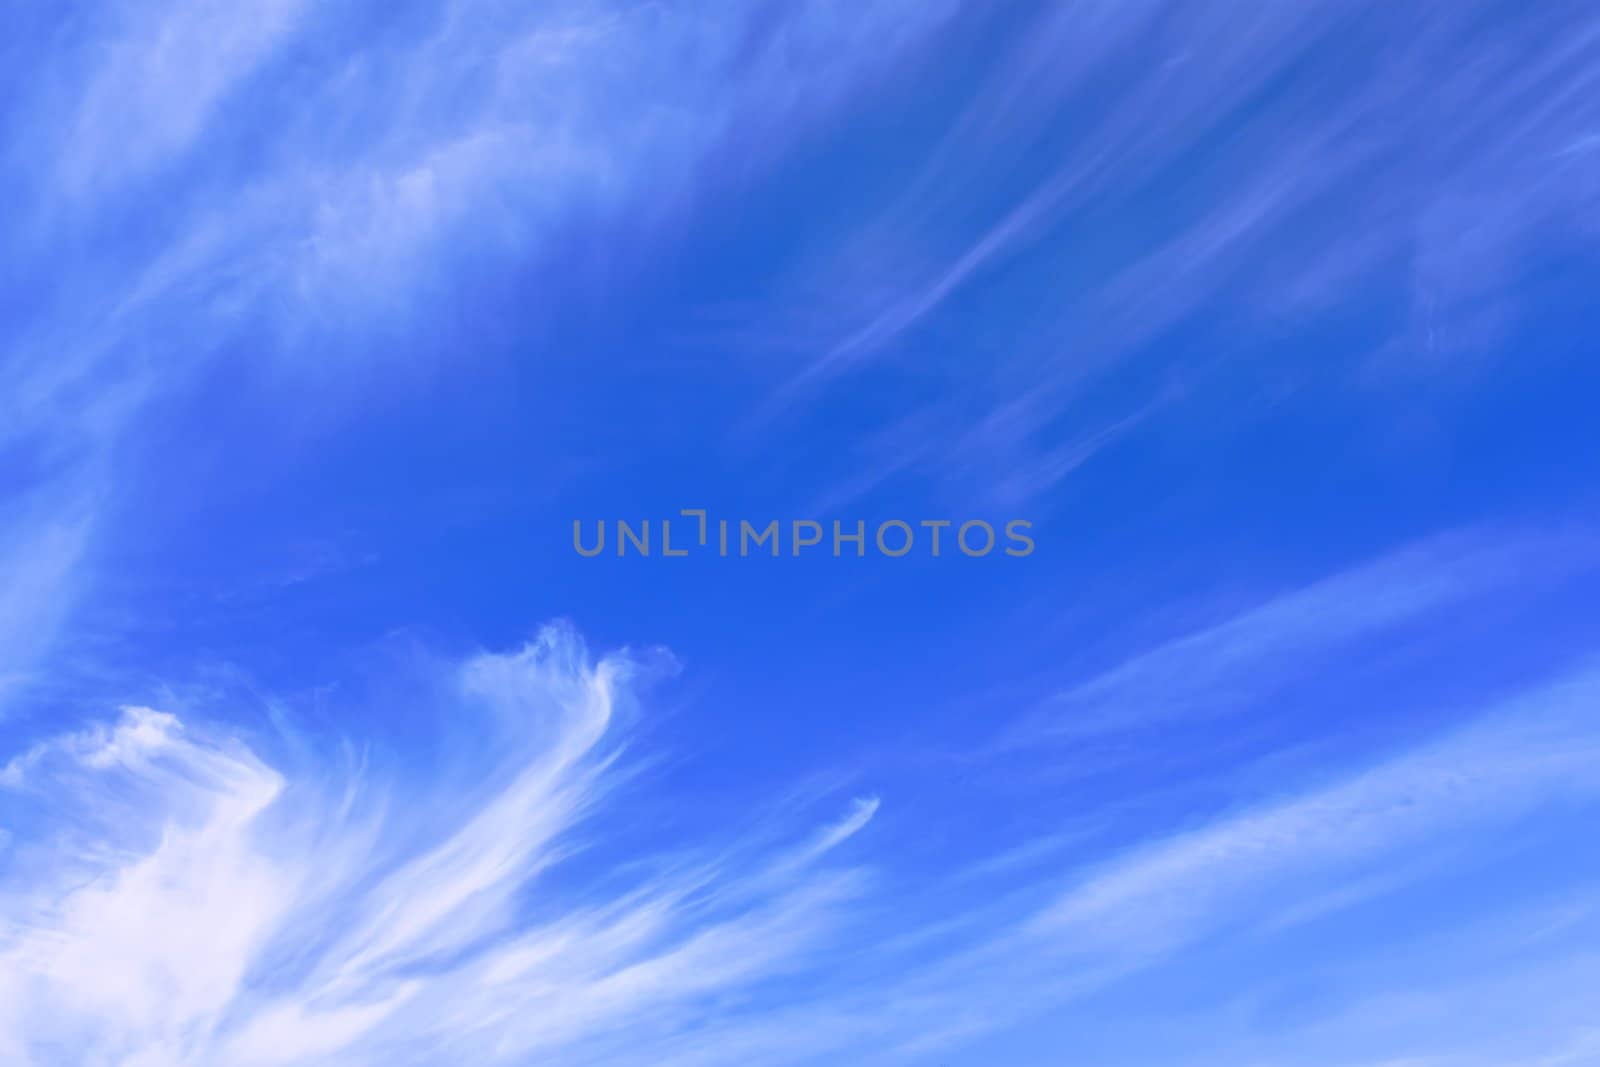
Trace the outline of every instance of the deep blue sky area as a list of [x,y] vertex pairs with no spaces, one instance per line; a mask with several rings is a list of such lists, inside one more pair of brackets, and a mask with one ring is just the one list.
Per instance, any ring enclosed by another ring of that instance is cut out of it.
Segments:
[[[0,14],[0,734],[0,1063],[164,1067],[294,1064],[1165,1064],[1482,1067],[1600,1063],[1600,853],[1592,847],[1600,786],[1600,368],[1594,279],[1600,276],[1600,22],[1584,3],[735,3],[711,6],[420,0],[400,5],[116,0]],[[781,523],[781,556],[737,557],[738,521]],[[958,551],[955,527],[975,519],[1002,533],[981,559]],[[617,520],[652,523],[653,553],[617,555]],[[918,528],[906,556],[880,553],[873,532],[892,519]],[[867,531],[863,555],[832,553],[833,523]],[[793,552],[792,521],[820,522],[823,544]],[[1004,554],[1009,521],[1030,523],[1031,554]],[[572,544],[606,521],[607,551],[587,559]],[[693,546],[692,507],[709,512],[712,546]],[[715,552],[716,520],[733,525],[734,557]],[[922,521],[952,520],[935,557]],[[661,520],[689,556],[661,555]]]

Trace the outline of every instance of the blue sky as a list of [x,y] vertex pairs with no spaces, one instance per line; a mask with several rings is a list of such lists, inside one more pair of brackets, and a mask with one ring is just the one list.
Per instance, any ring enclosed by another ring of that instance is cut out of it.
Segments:
[[[1600,16],[1585,3],[733,2],[722,4],[116,0],[11,6],[0,18],[0,338],[0,1061],[28,1065],[300,1065],[1143,1064],[1452,1067],[1600,1064],[1600,509],[1593,280],[1600,265]],[[738,522],[1029,521],[1032,554],[791,555],[578,556],[572,523],[659,521],[689,508]]]

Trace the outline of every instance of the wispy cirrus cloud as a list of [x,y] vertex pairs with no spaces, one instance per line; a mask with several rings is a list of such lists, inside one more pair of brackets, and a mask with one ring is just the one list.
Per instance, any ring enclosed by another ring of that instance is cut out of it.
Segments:
[[1291,903],[1323,881],[1318,877],[1332,867],[1349,879],[1354,864],[1380,863],[1457,827],[1489,828],[1563,795],[1585,797],[1594,794],[1600,749],[1590,714],[1598,690],[1593,675],[1579,678],[1530,695],[1499,710],[1492,720],[1332,786],[1234,817],[1119,860],[1049,907],[1037,920],[1040,930],[1074,929],[1080,944],[1101,941],[1131,955],[1169,951],[1185,939],[1213,931],[1260,906],[1250,898],[1268,891],[1284,893]]
[[[570,2],[535,9],[487,0],[443,7],[385,33],[368,33],[356,15],[313,10],[295,0],[263,0],[239,11],[196,2],[165,8],[153,19],[137,4],[112,17],[63,27],[62,63],[83,76],[33,101],[63,116],[34,160],[39,215],[72,232],[116,223],[116,183],[166,168],[158,182],[173,195],[162,239],[129,244],[99,303],[126,311],[134,303],[226,320],[252,311],[275,320],[286,306],[315,320],[354,303],[403,309],[403,289],[428,275],[430,254],[446,239],[488,255],[514,253],[521,269],[563,228],[608,221],[623,207],[643,223],[668,217],[721,153],[735,153],[755,168],[781,154],[786,140],[826,117],[856,85],[874,76],[885,56],[913,46],[949,14],[945,6],[874,2],[844,17],[825,4],[741,5],[711,14]],[[258,69],[293,62],[295,93],[285,96],[250,83]],[[135,152],[124,151],[126,128],[146,130]]]
[[[263,759],[229,727],[133,706],[116,723],[45,741],[11,759],[0,776],[0,800],[16,830],[0,870],[0,1046],[16,1063],[46,1063],[62,1048],[84,1064],[434,1063],[468,1057],[480,1062],[663,1063],[807,1062],[848,1052],[866,1062],[909,1062],[1092,995],[1227,937],[1244,944],[1282,935],[1277,919],[1331,883],[1354,884],[1378,871],[1406,875],[1371,890],[1383,895],[1450,874],[1453,857],[1410,869],[1385,865],[1424,842],[1494,839],[1539,810],[1595,804],[1600,748],[1593,712],[1600,683],[1584,674],[1530,693],[1447,737],[1172,835],[1135,842],[1124,856],[1065,871],[1030,864],[1028,905],[1001,896],[968,901],[962,922],[911,913],[885,927],[893,855],[863,842],[877,873],[834,857],[877,813],[877,799],[858,799],[836,820],[777,847],[674,846],[667,854],[584,855],[574,894],[575,845],[602,842],[608,796],[629,779],[623,754],[642,661],[622,654],[592,660],[571,629],[553,627],[520,652],[474,656],[449,681],[440,715],[497,757],[392,780],[376,765]],[[1367,899],[1359,895],[1294,920],[1317,923]],[[869,943],[850,934],[869,915],[877,916]]]
[[[864,436],[858,484],[915,475],[1014,503],[1039,497],[1078,467],[1061,456],[1116,443],[1112,429],[1176,388],[1249,379],[1289,330],[1313,327],[1346,309],[1384,302],[1387,337],[1348,357],[1342,371],[1359,381],[1468,361],[1516,321],[1512,280],[1545,260],[1554,226],[1592,234],[1597,217],[1591,88],[1600,27],[1580,9],[1543,9],[1486,31],[1479,4],[1423,13],[1377,4],[1301,3],[1239,13],[1156,2],[1041,9],[998,38],[1003,46],[953,121],[919,144],[925,163],[912,179],[855,206],[866,222],[808,261],[777,294],[769,319],[790,375],[752,421],[808,424],[810,410],[831,411],[834,388],[869,393],[882,381],[914,383],[919,404],[889,402]],[[1160,341],[1195,326],[1201,347],[1152,367]],[[983,366],[940,355],[971,334],[984,338]],[[878,447],[903,426],[914,427],[887,456]],[[1225,316],[1226,351],[1204,326]],[[1309,368],[1274,366],[1291,381]]]
[[[896,55],[911,51],[950,14],[944,5],[881,0],[844,16],[828,4],[742,5],[712,13],[574,2],[535,7],[485,0],[422,9],[390,26],[378,10],[324,9],[295,0],[254,0],[239,5],[122,3],[91,15],[18,15],[17,40],[39,40],[50,69],[17,81],[15,114],[0,147],[17,224],[0,241],[0,265],[19,281],[20,298],[5,310],[0,459],[46,463],[68,503],[48,514],[27,501],[38,539],[72,525],[81,559],[58,595],[29,595],[6,607],[0,630],[36,633],[39,656],[77,588],[86,587],[123,445],[146,414],[249,349],[281,392],[275,399],[348,418],[349,407],[329,400],[357,381],[368,387],[415,372],[416,347],[390,344],[394,333],[423,327],[418,296],[448,282],[450,264],[475,261],[473,272],[528,271],[569,249],[571,234],[669,225],[676,210],[731,157],[758,171]],[[50,568],[20,558],[17,565],[42,581]],[[40,616],[22,621],[23,601]]]
[[[855,986],[837,980],[808,1000],[786,1003],[765,1017],[736,1021],[715,1041],[680,1041],[669,1063],[821,1062],[845,1052],[869,1063],[933,1063],[980,1035],[1054,1013],[1068,1020],[1048,1042],[1067,1045],[1092,1034],[1103,1021],[1092,1006],[1079,1015],[1073,1007],[1172,967],[1204,967],[1209,954],[1247,951],[1283,936],[1279,919],[1332,884],[1351,885],[1376,871],[1387,879],[1372,895],[1425,891],[1448,898],[1464,858],[1457,845],[1503,844],[1542,811],[1570,806],[1589,811],[1599,798],[1600,741],[1593,714],[1600,677],[1582,673],[1500,706],[1472,726],[1305,790],[1267,798],[1189,830],[1151,839],[1075,874],[1047,873],[1030,881],[1030,889],[1046,891],[1041,905],[1008,913],[1000,907],[931,951],[901,960],[896,970]],[[1474,980],[1416,988],[1373,978],[1368,986],[1353,985],[1310,1020],[1298,1020],[1252,1041],[1266,1047],[1296,1046],[1303,1062],[1342,1063],[1340,1044],[1367,1036],[1356,1020],[1368,993],[1427,1000],[1430,1011],[1390,1018],[1391,1032],[1372,1039],[1377,1048],[1419,1048],[1442,1064],[1475,1063],[1472,1047],[1440,1036],[1435,1016],[1481,995]],[[1505,1048],[1533,1052],[1583,1038],[1582,1010],[1551,1013],[1564,1031],[1498,1034]],[[1560,952],[1526,962],[1522,982],[1559,985],[1566,973],[1593,973],[1592,960]],[[1324,900],[1320,921],[1372,899],[1358,894],[1338,904]],[[1429,864],[1402,863],[1432,851]],[[1367,958],[1362,965],[1382,969],[1384,960]]]
[[603,1036],[623,1025],[634,1035],[683,1026],[691,1006],[790,968],[860,888],[860,875],[827,864],[826,855],[866,825],[876,805],[866,800],[803,846],[727,869],[712,858],[645,879],[622,893],[553,909],[538,903],[537,882],[608,789],[634,663],[619,656],[592,662],[570,630],[551,629],[518,654],[477,657],[462,667],[453,714],[477,717],[469,729],[498,739],[500,759],[467,767],[468,777],[390,791],[369,777],[337,782],[322,769],[275,770],[238,741],[147,708],[127,708],[118,723],[42,743],[8,762],[0,781],[8,808],[44,806],[27,838],[9,842],[3,887],[1,1039],[16,1062],[48,1062],[52,1048],[73,1047],[80,1063],[365,1063],[382,1049],[406,1063],[464,1056],[500,1063]]
[[41,489],[15,494],[7,528],[0,532],[0,665],[0,718],[4,717],[12,692],[28,684],[39,661],[48,653],[55,636],[81,595],[85,584],[80,571],[91,527],[92,503],[82,498]]
[[228,98],[272,57],[299,25],[310,7],[302,0],[253,0],[225,7],[192,0],[155,9],[141,3],[116,4],[92,22],[94,39],[83,58],[90,66],[90,77],[76,90],[64,120],[54,132],[59,141],[49,166],[54,188],[87,209],[83,198],[116,194],[117,187],[187,155]]
[[[591,657],[572,631],[555,628],[521,651],[473,656],[449,669],[400,753],[352,725],[348,746],[262,735],[225,707],[128,706],[119,719],[0,751],[0,1059],[21,1064],[685,1064],[943,1061],[976,1036],[1059,1017],[1089,1033],[1077,1006],[1177,966],[1210,976],[1219,957],[1323,933],[1317,952],[1275,954],[1263,970],[1306,969],[1348,950],[1381,992],[1366,1014],[1424,1019],[1417,1032],[1375,1042],[1390,1062],[1488,1062],[1442,1036],[1452,1016],[1513,989],[1374,973],[1394,931],[1370,928],[1345,946],[1340,925],[1373,901],[1419,892],[1432,905],[1544,828],[1570,861],[1598,806],[1594,676],[1529,691],[1473,728],[1273,780],[1234,765],[1226,801],[1198,794],[1179,819],[1097,819],[1144,787],[1036,799],[1043,833],[1012,833],[953,776],[932,788],[980,823],[989,861],[901,853],[907,835],[941,846],[956,836],[864,795],[819,818],[780,808],[749,842],[708,830],[677,837],[612,821],[639,780],[635,656]],[[273,385],[250,401],[342,417],[440,349],[386,340],[432,328],[500,272],[563,277],[498,309],[538,317],[545,302],[613,299],[616,274],[825,124],[986,19],[940,3],[756,3],[715,9],[474,1],[380,10],[256,1],[123,6],[49,22],[40,77],[7,73],[6,185],[17,220],[0,243],[8,280],[0,430],[8,524],[0,536],[0,701],[31,680],[94,576],[97,544],[138,493],[113,494],[168,401],[210,373],[247,362]],[[1245,13],[1137,0],[1026,12],[948,123],[906,123],[911,181],[863,187],[868,225],[815,249],[781,299],[807,308],[775,346],[793,362],[762,371],[769,416],[834,418],[830,389],[887,370],[911,390],[861,391],[860,464],[829,499],[861,496],[901,472],[951,481],[1010,503],[1029,501],[1171,410],[1232,354],[1151,353],[1150,345],[1210,313],[1235,316],[1242,349],[1376,290],[1398,299],[1386,365],[1471,351],[1515,313],[1503,282],[1537,258],[1545,223],[1592,223],[1595,26],[1577,7],[1529,9],[1495,41],[1482,36],[1479,4],[1420,14],[1373,3],[1280,5]],[[1587,566],[1590,546],[1555,537],[1433,540],[1127,654],[1046,703],[981,758],[1000,777],[1016,756],[1083,764],[1082,745],[1233,716],[1288,689],[1350,679],[1339,660]],[[1368,1026],[1348,987],[1310,1025],[1275,1031],[1298,1062],[1362,1062],[1332,1038]],[[1497,1062],[1579,1062],[1593,1047],[1574,1010],[1537,1015],[1547,1038],[1496,1049]],[[1595,973],[1586,960],[1522,960],[1541,1001]],[[1497,908],[1523,909],[1546,881],[1583,881],[1558,862],[1533,877],[1509,871]],[[1114,766],[1162,776],[1183,745],[1150,746]],[[1500,960],[1466,937],[1452,963],[1481,974]],[[819,217],[835,209],[803,180],[785,188]],[[202,450],[213,426],[199,418],[173,435]],[[1229,390],[1214,427],[1242,414],[1250,395]],[[1137,379],[1088,404],[1088,393],[1131,367]]]
[[1047,698],[1035,711],[1008,728],[1003,744],[1068,743],[1121,732],[1160,730],[1180,723],[1245,713],[1295,680],[1316,675],[1322,666],[1358,647],[1493,598],[1546,586],[1594,566],[1594,547],[1584,535],[1536,534],[1509,536],[1479,531],[1440,536],[1396,551],[1249,608],[1225,620],[1140,651],[1121,662]]

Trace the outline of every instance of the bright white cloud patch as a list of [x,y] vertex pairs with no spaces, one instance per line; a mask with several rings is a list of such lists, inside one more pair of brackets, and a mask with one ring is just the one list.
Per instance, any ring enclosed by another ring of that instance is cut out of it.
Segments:
[[[342,5],[292,0],[5,7],[0,173],[7,199],[0,351],[0,1067],[153,1067],[938,1063],[963,1040],[1045,1018],[1041,1062],[1116,1062],[1115,1027],[1142,1027],[1132,1059],[1227,1064],[1582,1064],[1596,1059],[1600,865],[1588,859],[1600,794],[1600,675],[1532,689],[1592,642],[1593,539],[1551,531],[1557,499],[1582,492],[1580,402],[1551,414],[1544,340],[1486,361],[1519,368],[1480,392],[1463,372],[1543,301],[1525,279],[1566,273],[1566,243],[1596,230],[1600,21],[1573,5],[1198,4],[1097,0],[1023,8],[934,0],[789,0],[693,5],[564,0]],[[1091,476],[1059,512],[1062,548],[985,582],[958,580],[938,615],[901,603],[869,570],[745,587],[746,602],[809,624],[848,605],[850,629],[808,628],[862,647],[904,628],[872,661],[824,655],[674,725],[671,757],[715,763],[714,785],[649,775],[639,658],[591,655],[569,628],[432,673],[386,746],[366,707],[330,691],[315,744],[288,698],[268,734],[227,701],[162,696],[220,670],[282,692],[344,676],[326,665],[396,625],[501,633],[515,588],[619,627],[634,596],[682,609],[660,637],[746,659],[707,672],[756,675],[768,653],[803,661],[809,642],[739,628],[689,569],[568,587],[503,563],[570,480],[589,502],[634,500],[676,483],[671,462],[696,455],[710,489],[765,486],[829,515],[887,489],[930,514],[984,501],[1044,519],[1068,476]],[[776,753],[863,784],[814,811],[760,808]],[[1394,552],[1395,538],[1500,514],[1546,533],[1447,535]],[[1350,386],[1450,366],[1447,388],[1373,399]],[[371,581],[321,583],[297,577],[371,555]],[[732,715],[769,716],[723,749],[703,745]],[[1305,571],[1373,550],[1379,559],[1307,585]],[[1275,988],[1286,974],[1326,980],[1327,997]],[[1411,438],[1438,438],[1438,459],[1416,464]],[[984,704],[969,731],[947,705]],[[1012,672],[1048,671],[1053,698]],[[1001,680],[1012,699],[959,691]]]
[[[764,846],[623,850],[600,880],[575,894],[563,883],[576,847],[604,836],[603,800],[627,775],[620,747],[634,718],[639,662],[624,654],[592,660],[570,628],[551,627],[520,652],[474,656],[448,682],[440,720],[470,745],[470,759],[411,771],[398,789],[363,761],[354,770],[290,763],[276,769],[237,738],[147,707],[125,707],[119,719],[32,745],[0,768],[0,809],[17,829],[0,868],[0,1051],[11,1064],[81,1063],[154,1066],[307,1064],[798,1062],[851,1049],[910,1059],[1152,968],[1228,930],[1243,939],[1329,914],[1450,869],[1450,863],[1398,864],[1396,858],[1421,846],[1498,834],[1529,813],[1556,803],[1593,805],[1600,769],[1592,709],[1597,681],[1588,676],[1526,696],[1464,733],[1302,794],[1278,798],[1163,839],[1079,875],[1045,874],[1033,884],[1056,890],[1029,908],[971,898],[952,915],[877,917],[874,942],[854,944],[849,924],[883,907],[865,873],[832,857],[873,820],[879,801],[861,797],[832,820]],[[1370,887],[1342,902],[1319,894],[1323,885]]]
[[712,860],[641,880],[613,896],[547,917],[537,905],[537,875],[562,855],[562,842],[606,789],[613,773],[618,706],[628,701],[632,663],[622,656],[591,663],[574,633],[555,627],[517,654],[477,656],[459,672],[459,729],[490,742],[494,754],[441,792],[442,819],[412,796],[364,781],[291,781],[235,741],[192,732],[174,716],[146,708],[125,708],[120,721],[42,743],[8,762],[0,779],[9,806],[48,813],[10,848],[0,925],[0,1039],[9,1062],[52,1063],[62,1047],[76,1049],[73,1062],[143,1065],[369,1063],[375,1053],[401,1063],[438,1056],[490,1063],[602,1036],[622,1024],[672,1026],[689,1005],[780,971],[809,945],[856,883],[850,875],[818,866],[827,852],[865,824],[876,804],[864,801],[808,843],[730,869]]

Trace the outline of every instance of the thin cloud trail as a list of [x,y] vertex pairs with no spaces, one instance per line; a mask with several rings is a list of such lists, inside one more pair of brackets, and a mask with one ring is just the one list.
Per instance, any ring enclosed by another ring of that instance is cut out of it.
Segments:
[[[470,1055],[476,1062],[657,1063],[805,1062],[848,1049],[900,1063],[1087,995],[1226,935],[1246,940],[1326,916],[1441,873],[1431,865],[1382,866],[1423,840],[1502,833],[1547,804],[1594,804],[1600,759],[1592,673],[1533,691],[1454,734],[1308,791],[1266,800],[1074,874],[1036,869],[1029,880],[1047,899],[1021,910],[997,900],[919,948],[851,946],[848,932],[882,882],[835,854],[866,832],[880,804],[870,797],[794,842],[674,864],[621,889],[571,900],[549,880],[571,855],[564,846],[600,823],[638,702],[641,661],[624,653],[593,660],[570,627],[555,626],[519,652],[476,655],[454,672],[448,713],[498,754],[408,794],[381,786],[382,775],[268,763],[222,727],[129,706],[118,721],[36,743],[0,767],[0,803],[25,834],[6,843],[0,891],[0,1048],[17,1064],[49,1064],[52,1047],[81,1049],[80,1063],[141,1065],[431,1063]],[[1368,890],[1340,901],[1311,892],[1329,879]],[[1314,897],[1318,912],[1293,918]]]
[[997,744],[1001,749],[1071,742],[1239,714],[1345,649],[1513,591],[1554,584],[1596,565],[1595,547],[1586,536],[1555,533],[1492,534],[1486,531],[1462,531],[1414,544],[1244,610],[1231,618],[1140,651],[1119,663],[1045,699],[1035,711],[1007,727]]
[[790,968],[860,889],[860,875],[824,859],[870,820],[877,802],[864,799],[808,842],[734,870],[712,865],[638,886],[609,902],[591,899],[549,919],[527,918],[524,899],[609,788],[620,732],[613,718],[629,703],[635,661],[616,655],[592,663],[575,633],[558,626],[518,653],[476,656],[460,670],[456,713],[485,715],[475,730],[504,731],[498,760],[449,785],[470,798],[447,824],[418,840],[407,825],[420,814],[403,795],[365,796],[350,811],[341,782],[291,779],[227,736],[211,736],[157,710],[128,707],[118,722],[43,742],[9,760],[0,775],[7,806],[54,811],[37,840],[11,841],[5,879],[0,943],[3,1031],[16,1062],[50,1062],[47,1049],[62,1042],[83,1050],[83,1063],[260,1064],[367,1062],[380,1049],[404,1062],[429,1062],[422,1048],[504,1062],[617,1026],[676,1025],[692,1004]]
[[[827,4],[788,4],[772,18],[754,3],[709,13],[572,1],[535,7],[485,0],[445,5],[397,31],[353,40],[348,14],[296,0],[151,5],[126,0],[94,14],[20,25],[16,38],[48,41],[48,73],[19,81],[15,123],[0,142],[13,208],[0,266],[27,285],[0,341],[0,447],[11,461],[48,470],[55,489],[47,500],[7,487],[4,503],[15,520],[0,548],[0,578],[27,597],[0,603],[0,687],[16,688],[55,650],[53,637],[89,591],[125,444],[151,409],[230,361],[239,346],[264,349],[293,406],[405,379],[420,368],[396,364],[383,330],[421,325],[415,308],[440,284],[439,250],[479,256],[485,270],[541,264],[584,227],[665,225],[705,180],[718,154],[737,148],[753,171],[780,157],[792,138],[826,119],[893,56],[911,54],[951,13],[944,5],[875,0],[843,16]],[[61,546],[71,528],[71,559],[55,570],[42,559],[46,542]],[[262,91],[268,79],[288,73],[293,92]],[[331,347],[328,335],[342,333],[367,343]],[[328,419],[349,418],[349,407],[335,402]],[[331,364],[321,356],[337,348],[349,356]]]
[[[1508,284],[1543,262],[1548,237],[1593,238],[1600,23],[1582,4],[1502,6],[1505,28],[1489,39],[1490,5],[1278,4],[1246,12],[1155,0],[1087,0],[1018,14],[991,63],[943,63],[994,27],[980,6],[941,1],[317,5],[304,0],[116,0],[50,17],[7,12],[0,260],[8,282],[0,343],[0,723],[27,740],[0,752],[0,1063],[21,1067],[942,1064],[953,1049],[1044,1017],[1096,1032],[1120,1014],[1094,999],[1125,982],[1140,1010],[1174,968],[1196,976],[1261,950],[1259,974],[1336,960],[1361,976],[1312,1024],[1274,1018],[1246,1049],[1190,1047],[1194,1063],[1577,1064],[1594,1055],[1595,912],[1577,846],[1600,808],[1600,681],[1592,669],[1550,666],[1580,629],[1577,579],[1596,554],[1582,537],[1445,536],[1280,592],[1245,611],[1118,649],[1052,697],[1031,691],[977,726],[1000,741],[945,759],[937,782],[816,769],[833,786],[756,810],[747,797],[663,789],[634,826],[660,734],[641,729],[653,660],[643,652],[592,655],[573,627],[544,629],[528,646],[451,660],[408,696],[427,709],[398,734],[298,735],[293,700],[269,698],[278,734],[221,698],[163,700],[174,661],[193,665],[209,619],[169,626],[182,599],[127,591],[159,544],[182,570],[256,571],[226,541],[246,523],[204,497],[239,488],[199,480],[155,495],[176,514],[143,520],[146,493],[233,429],[191,410],[228,397],[266,418],[352,432],[328,452],[331,469],[385,440],[361,421],[414,381],[477,391],[473,345],[438,341],[455,310],[514,320],[531,350],[547,312],[632,296],[616,280],[693,254],[779,194],[805,231],[753,271],[746,248],[641,291],[642,329],[659,327],[657,305],[726,291],[757,303],[737,351],[717,350],[735,374],[689,383],[715,408],[722,381],[750,445],[802,477],[769,479],[833,508],[873,504],[898,478],[1021,509],[1159,427],[1210,435],[1251,419],[1264,349],[1290,392],[1307,378],[1414,370],[1420,359],[1450,391],[1516,317],[1523,287]],[[1374,902],[1413,894],[1421,915],[1490,911],[1472,889],[1498,878],[1493,911],[1534,923],[1541,880],[1564,880],[1571,905],[1550,931],[1511,937],[1468,930],[1416,951],[1396,932],[1346,926]],[[890,127],[911,70],[965,93],[948,115],[896,123],[863,159],[814,184],[812,149]],[[1386,303],[1370,353],[1281,344],[1284,327],[1324,323],[1355,299]],[[1489,674],[1516,699],[1483,698],[1486,710],[1361,691],[1363,652],[1380,653],[1404,682],[1457,693]],[[859,709],[894,738],[947,753],[957,743],[911,717],[947,695],[911,677],[904,707]],[[294,480],[322,462],[278,463],[291,432],[230,443],[245,481]],[[260,641],[292,656],[276,597],[248,625],[218,628],[220,656]],[[304,643],[393,622],[359,592]],[[1225,356],[1156,344],[1213,314],[1228,320]],[[512,575],[480,570],[491,595],[459,601],[468,626],[504,612]],[[385,511],[382,493],[352,505],[373,524],[431,522],[422,495]],[[1544,1036],[1512,1045],[1478,1039],[1495,1004]],[[760,792],[761,746],[732,749],[723,770]],[[594,370],[629,412],[641,397],[628,367]],[[1012,663],[999,611],[974,663]],[[1023,784],[1076,782],[1087,767],[1108,792],[1024,793]],[[1302,729],[1275,699],[1327,685]],[[881,147],[904,165],[901,183],[860,182]],[[1210,746],[1259,756],[1184,778]],[[1560,677],[1539,686],[1490,665],[1541,662]],[[684,831],[671,816],[710,797],[708,825]],[[1375,1033],[1383,1057],[1334,1041],[1344,1030]],[[118,677],[88,698],[70,690],[81,673]],[[385,708],[334,707],[340,723],[371,723]],[[1006,796],[989,807],[972,778],[1005,779]],[[1405,970],[1405,956],[1437,956],[1452,974]],[[330,479],[328,495],[381,488],[363,477]],[[48,725],[133,699],[105,721]],[[825,424],[801,444],[781,435],[809,417]]]
[[[874,442],[898,424],[924,426],[896,454],[862,459],[889,476],[980,484],[1021,468],[1021,496],[1042,496],[1075,470],[1059,461],[1064,426],[1107,417],[1084,397],[1097,384],[1137,371],[1163,336],[1224,309],[1233,321],[1228,361],[1198,352],[1182,368],[1191,380],[1238,368],[1242,354],[1279,343],[1285,324],[1305,324],[1380,291],[1406,310],[1366,360],[1401,375],[1423,358],[1448,367],[1486,349],[1516,317],[1508,282],[1536,258],[1539,235],[1553,225],[1592,235],[1597,217],[1592,99],[1600,25],[1580,7],[1530,9],[1494,40],[1485,40],[1479,4],[1423,12],[1378,3],[1292,3],[1249,11],[1143,2],[1063,5],[1028,21],[957,118],[925,147],[925,163],[912,180],[858,207],[868,221],[779,289],[769,316],[775,335],[807,338],[792,350],[789,375],[742,428],[748,438],[827,409],[829,389],[869,388],[879,374],[949,377],[966,399],[892,405],[863,435]],[[983,367],[939,358],[983,306],[1004,307],[1015,328],[1002,334],[984,319],[990,358]],[[1060,278],[1019,314],[1005,293],[1017,274]],[[1368,36],[1394,44],[1352,66],[1340,59],[1343,42]],[[1170,376],[1121,404],[1136,413],[1173,384]],[[1203,145],[1207,171],[1186,187],[1183,167]],[[1166,220],[1158,225],[1126,225],[1153,206]],[[1000,177],[1023,170],[1036,176],[1013,187]],[[803,322],[784,317],[794,305],[812,309]],[[984,477],[969,477],[977,455]]]

